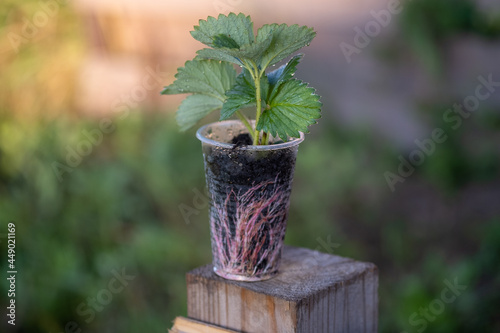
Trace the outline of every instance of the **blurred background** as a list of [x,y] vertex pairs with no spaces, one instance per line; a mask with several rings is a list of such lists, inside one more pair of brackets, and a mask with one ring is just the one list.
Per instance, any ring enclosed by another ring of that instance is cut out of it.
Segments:
[[[180,134],[174,120],[175,110],[184,96],[159,96],[162,87],[171,83],[176,70],[202,46],[188,34],[199,19],[233,11],[251,15],[256,28],[271,22],[314,26],[317,33],[296,75],[316,87],[324,102],[323,117],[301,145],[297,164],[286,243],[375,263],[380,268],[380,332],[500,332],[500,5],[498,1],[426,0],[399,3],[394,1],[309,0],[305,2],[222,0],[206,1],[98,0],[3,0],[0,11],[0,192],[1,305],[7,306],[7,223],[16,224],[16,327],[7,324],[2,314],[0,332],[165,332],[176,315],[186,315],[185,272],[211,261],[208,220],[201,149],[193,130]],[[450,283],[460,286],[451,302],[445,302],[441,296]]]

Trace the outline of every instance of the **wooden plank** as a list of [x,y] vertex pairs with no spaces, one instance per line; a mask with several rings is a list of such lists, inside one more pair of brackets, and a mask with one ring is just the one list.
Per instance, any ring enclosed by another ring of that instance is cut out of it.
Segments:
[[276,277],[266,281],[256,282],[243,282],[226,280],[214,274],[212,264],[195,269],[186,275],[188,294],[188,317],[235,330],[251,333],[257,332],[378,332],[378,270],[374,264],[355,261],[350,259],[301,248],[285,247],[280,272]]
[[236,331],[227,329],[219,327],[209,324],[198,321],[193,319],[181,317],[177,317],[174,321],[174,326],[169,331],[169,333],[239,333]]

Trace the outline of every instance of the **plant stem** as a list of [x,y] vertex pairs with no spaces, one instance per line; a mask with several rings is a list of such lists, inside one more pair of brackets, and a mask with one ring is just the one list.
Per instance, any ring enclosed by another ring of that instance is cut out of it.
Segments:
[[245,126],[249,132],[250,136],[251,134],[252,139],[254,139],[255,135],[254,131],[251,125],[244,115],[239,111],[236,111],[236,114]]
[[255,130],[255,134],[253,138],[253,145],[258,145],[259,137],[259,132],[257,129],[257,124],[258,124],[261,113],[261,89],[260,80],[261,76],[257,67],[256,65],[255,68],[255,74],[254,79],[256,90],[256,111]]
[[269,136],[267,132],[263,132],[263,141],[262,139],[263,143],[261,144],[265,145],[268,145],[269,141]]

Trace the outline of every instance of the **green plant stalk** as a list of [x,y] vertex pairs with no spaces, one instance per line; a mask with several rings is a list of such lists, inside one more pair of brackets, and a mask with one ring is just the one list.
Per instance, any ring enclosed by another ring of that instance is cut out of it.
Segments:
[[[261,96],[261,91],[260,80],[261,76],[258,70],[258,68],[255,68],[255,72],[254,79],[256,90],[256,117],[255,126],[257,129],[257,124],[258,124],[261,113],[261,103],[262,105]],[[259,130],[255,129],[253,140],[253,145],[258,145],[259,143]]]
[[244,115],[239,111],[236,111],[236,114],[245,126],[249,132],[250,136],[251,134],[252,139],[254,139],[255,135],[254,131],[251,125]]
[[269,141],[269,136],[267,132],[264,132],[263,135],[263,143],[261,144],[265,145],[268,145]]

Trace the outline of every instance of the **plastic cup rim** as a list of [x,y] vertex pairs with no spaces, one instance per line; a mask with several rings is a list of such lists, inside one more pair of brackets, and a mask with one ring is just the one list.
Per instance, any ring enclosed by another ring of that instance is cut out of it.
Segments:
[[[225,124],[229,124],[233,123],[242,124],[240,120],[224,120],[226,121],[215,122],[207,124],[199,128],[196,133],[196,136],[201,142],[222,148],[231,149],[234,147],[234,144],[220,142],[206,137],[204,134],[207,128],[211,126],[215,126]],[[238,149],[245,150],[261,151],[266,150],[274,150],[287,148],[295,146],[301,143],[304,139],[304,133],[300,132],[300,138],[291,138],[290,141],[285,142],[277,144],[267,145],[247,145],[238,147]]]

